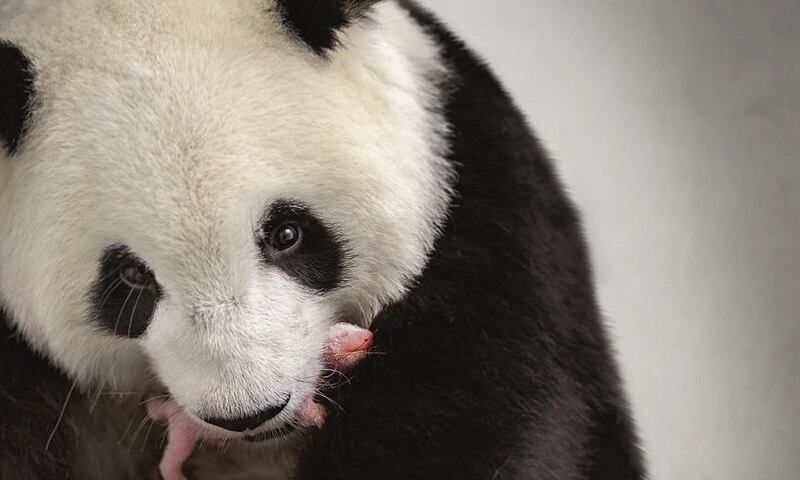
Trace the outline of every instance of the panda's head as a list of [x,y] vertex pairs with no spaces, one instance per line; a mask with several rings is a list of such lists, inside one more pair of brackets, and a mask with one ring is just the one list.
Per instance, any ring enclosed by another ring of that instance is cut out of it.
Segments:
[[0,301],[27,339],[86,388],[102,388],[114,392],[163,385],[186,411],[201,418],[235,418],[287,404],[275,422],[287,422],[321,375],[321,356],[326,333],[336,320],[368,323],[378,309],[401,296],[424,266],[446,211],[449,175],[443,156],[445,127],[437,113],[441,67],[434,44],[396,4],[352,1],[131,1],[68,0],[24,3],[17,12],[4,11],[0,26],[0,275]]

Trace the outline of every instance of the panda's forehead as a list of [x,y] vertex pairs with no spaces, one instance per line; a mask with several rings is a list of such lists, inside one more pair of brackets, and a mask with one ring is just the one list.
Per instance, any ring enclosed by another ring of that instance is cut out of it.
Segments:
[[273,47],[292,43],[283,32],[282,20],[277,7],[277,0],[238,0],[222,2],[207,0],[143,0],[135,2],[124,0],[54,0],[50,1],[30,0],[5,0],[1,8],[5,18],[0,19],[0,28],[12,34],[37,40],[41,46],[59,54],[91,60],[90,52],[99,53],[116,49],[148,51],[173,41],[216,42],[235,44],[257,36],[262,44]]
[[[379,171],[380,161],[358,162],[368,156],[352,151],[370,149],[364,140],[370,124],[381,122],[390,126],[398,115],[417,113],[395,108],[387,98],[401,105],[417,85],[397,85],[397,79],[380,78],[384,72],[369,61],[370,52],[341,51],[333,61],[322,60],[291,40],[261,2],[114,2],[73,24],[55,23],[57,31],[27,43],[36,60],[43,113],[40,125],[48,152],[61,152],[60,164],[84,163],[95,172],[99,163],[130,171],[129,177],[189,182],[218,191],[230,187],[246,188],[241,181],[252,180],[263,187],[265,183],[286,181],[287,176],[301,173],[308,182],[310,174],[339,187],[356,170],[360,172]],[[391,128],[380,132],[384,150],[392,147],[394,133]],[[93,30],[93,34],[73,32],[78,28]],[[362,132],[347,126],[364,125]]]

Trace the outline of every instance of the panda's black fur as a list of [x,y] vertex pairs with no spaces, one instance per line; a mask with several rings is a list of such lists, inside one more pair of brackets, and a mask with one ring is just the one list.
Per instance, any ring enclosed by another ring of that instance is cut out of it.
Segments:
[[16,151],[25,130],[33,100],[34,71],[29,59],[18,47],[8,42],[0,42],[0,93],[0,141],[12,154]]
[[[302,459],[300,480],[521,479],[600,480],[644,478],[643,468],[626,402],[597,307],[587,253],[577,212],[566,196],[551,163],[514,104],[485,65],[434,18],[410,0],[400,2],[439,41],[452,74],[443,87],[448,96],[443,112],[452,128],[450,160],[457,170],[456,196],[444,232],[423,275],[405,299],[383,311],[373,324],[377,353],[355,370],[351,382],[330,393],[342,408],[316,437]],[[103,441],[80,439],[82,416],[69,411],[61,418],[63,400],[74,392],[73,405],[87,403],[64,376],[33,352],[8,326],[10,322],[0,311],[0,479],[109,478],[108,469],[89,477],[78,466],[82,448]],[[11,153],[19,147],[32,99],[33,69],[21,51],[11,44],[1,44],[0,57],[0,138]],[[308,14],[326,11],[312,2],[280,2],[294,31],[318,54],[335,47],[336,30],[347,25],[347,10],[359,2],[333,1],[325,21],[310,21]],[[156,465],[152,454],[132,455],[133,467],[119,469],[116,478],[133,478]]]
[[421,280],[404,301],[384,311],[373,325],[380,354],[357,369],[353,382],[337,391],[336,400],[346,412],[336,417],[316,440],[306,459],[305,479],[593,479],[642,479],[643,470],[624,395],[597,308],[588,257],[577,212],[564,193],[554,169],[520,112],[487,67],[428,13],[410,1],[403,4],[444,45],[444,57],[454,72],[445,113],[452,130],[450,159],[458,170],[457,194],[446,229]]

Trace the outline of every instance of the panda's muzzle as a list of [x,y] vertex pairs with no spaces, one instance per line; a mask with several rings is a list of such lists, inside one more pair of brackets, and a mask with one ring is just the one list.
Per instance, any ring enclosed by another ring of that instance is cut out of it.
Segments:
[[232,432],[243,432],[247,430],[253,431],[268,421],[274,418],[283,411],[290,401],[291,395],[288,395],[285,400],[278,404],[270,406],[253,415],[237,418],[230,419],[222,418],[203,418],[205,422]]

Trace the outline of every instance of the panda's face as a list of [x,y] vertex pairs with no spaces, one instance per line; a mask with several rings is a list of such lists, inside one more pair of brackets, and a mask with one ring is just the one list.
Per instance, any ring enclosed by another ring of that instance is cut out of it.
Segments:
[[444,128],[436,112],[437,49],[393,3],[377,7],[369,24],[353,26],[341,33],[342,47],[321,58],[289,33],[274,11],[257,2],[100,2],[89,9],[86,2],[50,2],[0,24],[0,37],[31,63],[20,75],[29,75],[32,85],[24,114],[25,128],[0,152],[0,298],[27,338],[85,386],[118,391],[163,385],[183,408],[201,418],[234,418],[285,403],[285,422],[312,391],[322,371],[321,356],[327,331],[336,320],[368,323],[378,309],[401,296],[425,263],[448,203],[448,171],[442,158]]

